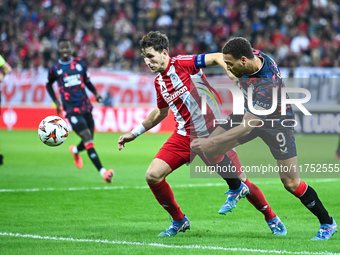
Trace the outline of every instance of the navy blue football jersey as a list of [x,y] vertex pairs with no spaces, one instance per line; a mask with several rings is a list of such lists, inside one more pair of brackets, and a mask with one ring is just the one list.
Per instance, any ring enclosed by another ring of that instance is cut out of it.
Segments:
[[[281,115],[281,88],[285,87],[285,85],[282,78],[278,67],[274,60],[264,53],[258,50],[253,49],[254,55],[258,57],[262,60],[262,67],[255,73],[251,75],[244,75],[239,79],[240,87],[244,95],[245,101],[245,110],[249,112],[255,116],[263,120],[265,126],[282,126],[281,123],[283,120],[285,126],[293,126],[294,122],[288,120],[294,118],[294,113],[291,105],[289,104],[286,105],[286,115]],[[251,112],[248,106],[248,95],[247,91],[250,86],[252,89],[252,104],[255,110],[266,110],[271,109],[273,101],[272,89],[275,87],[277,88],[277,105],[276,110],[272,113],[268,115],[257,115]],[[276,121],[268,121],[274,119]]]
[[87,67],[84,61],[78,58],[72,57],[70,61],[64,62],[60,60],[56,63],[50,68],[48,76],[48,80],[51,84],[55,81],[57,81],[61,99],[65,112],[66,110],[67,115],[72,114],[79,114],[83,112],[92,112],[92,106],[88,97],[85,90],[85,84],[89,79],[89,75],[87,71]]

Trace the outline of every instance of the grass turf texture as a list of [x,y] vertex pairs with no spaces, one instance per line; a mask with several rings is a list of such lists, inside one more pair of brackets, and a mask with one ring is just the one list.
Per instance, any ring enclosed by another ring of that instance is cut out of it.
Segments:
[[[326,242],[310,241],[316,234],[319,228],[318,220],[302,206],[299,200],[285,191],[279,179],[252,179],[264,192],[271,206],[287,227],[288,236],[278,237],[272,235],[261,214],[245,199],[241,200],[234,211],[223,217],[217,213],[226,198],[223,194],[227,188],[221,185],[223,181],[217,178],[190,178],[190,168],[185,165],[170,175],[167,180],[173,187],[175,196],[183,212],[187,214],[192,224],[192,229],[173,238],[157,238],[157,234],[166,229],[170,224],[167,213],[159,205],[146,185],[144,174],[149,164],[158,150],[169,135],[145,134],[126,146],[120,153],[117,149],[117,141],[120,134],[106,133],[96,133],[95,138],[96,149],[105,168],[113,168],[116,173],[112,184],[106,184],[88,159],[86,152],[82,153],[84,168],[80,170],[73,165],[73,159],[68,150],[69,145],[78,143],[79,139],[73,131],[63,145],[53,148],[42,144],[38,138],[37,132],[9,131],[1,130],[0,135],[0,153],[4,154],[4,165],[0,166],[0,255],[39,254],[270,254],[319,254],[323,252],[340,253],[340,233],[335,234],[332,239]],[[333,156],[339,139],[338,135],[296,135],[299,163],[327,163],[340,164]],[[331,215],[340,223],[339,179],[311,179],[305,179],[316,191]],[[268,149],[259,138],[249,144],[241,146],[238,150],[242,164],[247,165],[266,163],[276,165]],[[18,233],[29,236],[8,236],[8,233]],[[46,239],[47,237],[70,238],[56,240]],[[180,187],[188,184],[198,185],[195,187]],[[217,184],[207,187],[202,186],[208,183]],[[113,243],[113,241],[125,241],[129,243]],[[151,245],[152,243],[164,245],[160,246]]]

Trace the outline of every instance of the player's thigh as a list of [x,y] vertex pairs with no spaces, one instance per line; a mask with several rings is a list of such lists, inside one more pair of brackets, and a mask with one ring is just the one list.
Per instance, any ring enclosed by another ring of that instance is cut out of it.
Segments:
[[194,153],[190,150],[190,138],[185,136],[182,136],[177,133],[173,133],[163,145],[156,155],[155,158],[161,159],[162,160],[168,164],[172,170],[174,170],[186,163],[191,162],[191,157],[192,159]]
[[158,158],[154,158],[150,165],[149,166],[146,172],[146,181],[149,183],[156,183],[162,181],[166,176],[172,172],[172,170],[168,163]]
[[82,139],[85,142],[92,140],[92,135],[87,123],[87,122],[84,116],[80,115],[70,115],[69,118],[72,128]]
[[287,160],[297,156],[296,146],[295,141],[294,133],[293,129],[289,128],[283,129],[285,128],[260,127],[262,128],[257,128],[259,135],[263,141],[267,144],[273,156],[277,160]]
[[95,125],[92,113],[90,111],[89,113],[85,113],[84,115],[85,121],[86,119],[87,126],[90,131],[93,137]]

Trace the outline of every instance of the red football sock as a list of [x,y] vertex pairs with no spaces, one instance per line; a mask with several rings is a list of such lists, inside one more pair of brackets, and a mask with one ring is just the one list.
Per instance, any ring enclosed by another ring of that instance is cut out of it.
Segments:
[[272,210],[263,193],[259,187],[247,179],[245,183],[248,187],[250,191],[249,193],[246,197],[249,202],[258,210],[265,216],[265,221],[273,219],[276,215]]
[[300,183],[298,187],[293,193],[297,198],[298,198],[302,197],[305,193],[308,187],[308,186],[304,181],[300,180]]
[[178,221],[180,221],[184,219],[184,215],[180,209],[180,208],[175,199],[174,196],[173,192],[169,184],[164,180],[161,181],[157,183],[152,184],[148,184],[155,197],[159,203],[164,209],[168,211],[168,213],[172,216],[173,220]]
[[[247,179],[246,179],[245,183],[248,187],[249,189],[249,193],[246,197],[249,202],[258,210],[265,216],[265,220],[269,220],[273,219],[276,215],[272,210],[263,193],[259,187],[251,182]],[[232,162],[233,166],[235,166],[237,170],[238,175],[242,173],[241,165],[240,161],[236,152],[232,150],[231,150],[227,152],[227,153]]]

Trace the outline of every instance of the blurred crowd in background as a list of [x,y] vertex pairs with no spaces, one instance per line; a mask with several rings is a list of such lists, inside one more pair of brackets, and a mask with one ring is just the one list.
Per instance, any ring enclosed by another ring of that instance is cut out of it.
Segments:
[[170,55],[206,53],[220,51],[225,42],[231,37],[242,36],[250,40],[254,47],[271,55],[281,67],[313,66],[340,67],[340,0],[269,0],[263,1],[247,0],[124,0],[0,0],[0,53],[13,68],[20,70],[30,68],[36,69],[49,67],[58,59],[56,48],[58,39],[64,37],[72,40],[75,50],[75,55],[85,59],[89,67],[96,68],[103,67],[122,70],[145,71],[145,66],[139,52],[139,39],[151,30],[158,30],[167,34],[170,40]]

